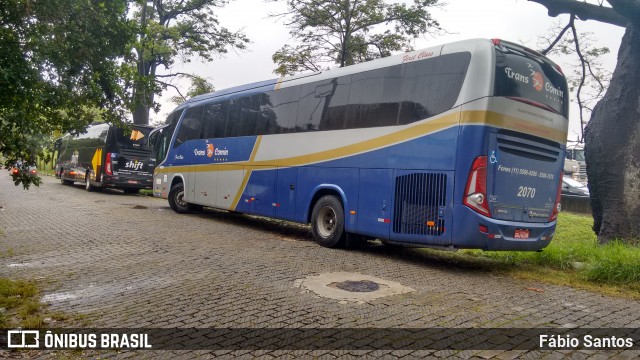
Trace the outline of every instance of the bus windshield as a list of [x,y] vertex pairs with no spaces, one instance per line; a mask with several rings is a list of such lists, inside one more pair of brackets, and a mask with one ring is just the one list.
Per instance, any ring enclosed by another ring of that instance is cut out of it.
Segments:
[[535,105],[568,117],[568,94],[566,80],[560,71],[556,69],[552,63],[518,46],[495,45],[496,65],[494,95],[509,97]]
[[116,141],[119,147],[138,149],[144,149],[148,148],[148,137],[152,129],[146,127],[132,126],[131,131],[126,130],[118,128],[114,128],[114,133]]

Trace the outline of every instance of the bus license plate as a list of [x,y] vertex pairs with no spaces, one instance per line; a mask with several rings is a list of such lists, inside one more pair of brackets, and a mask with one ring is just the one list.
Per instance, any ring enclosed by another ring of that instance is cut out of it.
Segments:
[[133,180],[128,180],[128,183],[133,184],[137,184],[137,181]]
[[529,230],[523,229],[516,229],[515,231],[514,238],[517,239],[528,239],[529,237]]

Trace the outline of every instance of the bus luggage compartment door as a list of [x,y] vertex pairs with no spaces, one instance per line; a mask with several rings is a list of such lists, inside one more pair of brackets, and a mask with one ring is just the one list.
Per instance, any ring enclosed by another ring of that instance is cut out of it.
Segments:
[[449,245],[451,241],[453,186],[453,171],[440,171],[426,172],[422,170],[401,170],[396,172],[393,182],[393,207],[391,213],[391,237],[394,241],[428,245]]

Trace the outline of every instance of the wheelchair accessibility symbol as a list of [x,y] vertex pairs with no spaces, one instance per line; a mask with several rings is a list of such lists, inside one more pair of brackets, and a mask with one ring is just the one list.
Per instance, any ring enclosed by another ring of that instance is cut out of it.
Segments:
[[492,151],[491,155],[489,160],[491,164],[493,164],[497,163],[497,158],[495,154],[495,151]]

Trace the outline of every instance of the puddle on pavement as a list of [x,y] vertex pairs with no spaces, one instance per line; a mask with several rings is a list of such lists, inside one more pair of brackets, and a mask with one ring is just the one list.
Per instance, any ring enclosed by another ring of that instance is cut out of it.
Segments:
[[399,283],[382,279],[367,275],[357,273],[341,272],[336,272],[332,273],[327,273],[296,280],[293,286],[302,289],[306,292],[312,292],[321,297],[337,300],[341,303],[353,302],[360,303],[365,303],[380,298],[389,296],[409,293],[416,290]]
[[8,264],[7,267],[23,267],[30,266],[30,263],[11,263],[13,264]]

